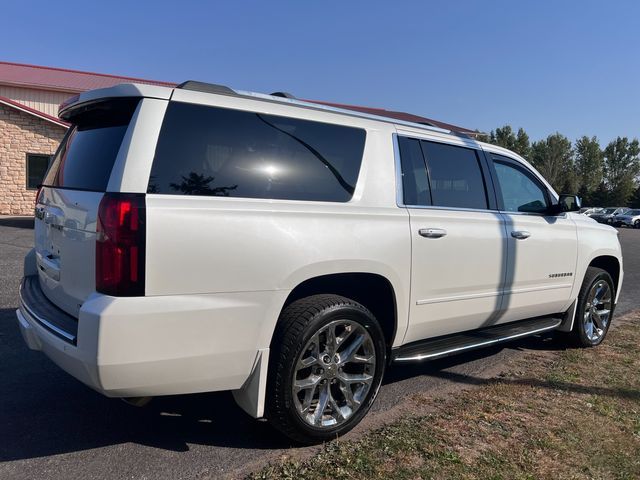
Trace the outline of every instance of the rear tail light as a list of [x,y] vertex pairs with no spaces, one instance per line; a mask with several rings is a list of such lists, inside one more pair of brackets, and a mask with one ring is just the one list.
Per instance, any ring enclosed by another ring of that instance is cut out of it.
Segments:
[[35,199],[35,206],[36,206],[39,204],[37,203],[41,203],[43,194],[43,185],[38,185],[36,194]]
[[144,194],[105,193],[99,205],[97,224],[96,251],[96,288],[98,292],[114,296],[143,296],[145,291],[145,236],[146,231],[145,198]]

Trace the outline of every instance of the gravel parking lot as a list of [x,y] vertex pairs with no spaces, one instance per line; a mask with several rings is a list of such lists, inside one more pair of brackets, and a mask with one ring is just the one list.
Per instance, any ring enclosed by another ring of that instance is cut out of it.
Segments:
[[[22,271],[22,258],[33,243],[32,219],[0,218],[0,393],[0,478],[84,478],[215,478],[243,474],[287,452],[287,443],[264,422],[256,422],[237,408],[229,392],[157,398],[145,409],[136,409],[116,400],[104,398],[61,371],[39,352],[29,351],[22,340],[16,324],[17,291]],[[426,364],[391,369],[371,414],[349,437],[401,413],[404,400],[413,394],[428,389],[436,394],[464,387],[457,379],[467,376],[481,377],[491,375],[502,361],[537,342],[539,347],[540,339],[530,339],[500,348],[490,349]],[[624,256],[625,281],[618,309],[618,315],[636,309],[640,292],[640,230],[623,229],[620,233]]]

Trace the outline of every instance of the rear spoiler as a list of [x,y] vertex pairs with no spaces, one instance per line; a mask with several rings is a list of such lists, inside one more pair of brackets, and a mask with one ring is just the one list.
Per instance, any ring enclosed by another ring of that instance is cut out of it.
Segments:
[[170,99],[173,89],[174,88],[143,84],[124,83],[111,87],[91,90],[72,97],[66,100],[59,106],[58,115],[61,119],[65,120],[68,118],[70,111],[81,105],[98,101],[106,98],[129,97],[142,97],[162,99]]

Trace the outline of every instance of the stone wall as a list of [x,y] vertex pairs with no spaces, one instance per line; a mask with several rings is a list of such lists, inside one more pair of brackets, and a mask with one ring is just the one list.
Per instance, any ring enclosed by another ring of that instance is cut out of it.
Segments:
[[26,158],[27,153],[52,155],[66,132],[65,128],[16,109],[0,104],[0,214],[7,215],[33,215],[36,191],[26,189]]

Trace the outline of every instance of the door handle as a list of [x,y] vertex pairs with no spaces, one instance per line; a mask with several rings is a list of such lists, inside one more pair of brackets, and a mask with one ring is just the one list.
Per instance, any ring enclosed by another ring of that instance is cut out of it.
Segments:
[[439,228],[423,228],[419,230],[419,235],[420,235],[427,238],[440,238],[446,236],[447,232],[446,230]]
[[511,236],[516,239],[520,239],[523,240],[528,238],[531,236],[530,232],[526,231],[527,230],[524,230],[520,231],[513,231],[511,232]]

